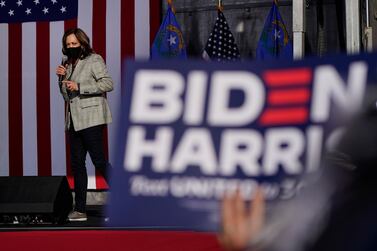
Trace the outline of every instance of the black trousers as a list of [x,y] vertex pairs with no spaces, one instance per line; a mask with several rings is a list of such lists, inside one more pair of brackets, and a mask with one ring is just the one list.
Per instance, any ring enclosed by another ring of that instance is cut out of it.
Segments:
[[72,125],[69,132],[71,164],[74,180],[75,204],[75,210],[81,212],[85,212],[88,180],[87,172],[85,162],[87,153],[89,152],[90,157],[96,169],[104,176],[107,182],[107,169],[108,163],[105,158],[103,143],[103,131],[104,125],[100,125],[77,131],[75,132]]

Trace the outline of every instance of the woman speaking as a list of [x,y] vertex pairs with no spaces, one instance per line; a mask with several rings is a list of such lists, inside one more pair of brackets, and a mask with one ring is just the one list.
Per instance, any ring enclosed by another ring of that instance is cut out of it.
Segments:
[[108,162],[105,158],[103,143],[103,132],[104,126],[112,121],[111,113],[106,98],[105,93],[113,90],[113,82],[108,73],[106,66],[102,57],[94,52],[90,45],[90,40],[83,30],[76,28],[65,31],[62,40],[62,51],[65,56],[61,64],[56,68],[56,73],[59,77],[59,83],[60,91],[66,103],[66,110],[65,127],[69,134],[71,164],[74,180],[75,204],[74,209],[68,216],[69,221],[87,221],[86,208],[86,201],[88,177],[85,163],[87,151],[88,152],[94,165],[106,179]]

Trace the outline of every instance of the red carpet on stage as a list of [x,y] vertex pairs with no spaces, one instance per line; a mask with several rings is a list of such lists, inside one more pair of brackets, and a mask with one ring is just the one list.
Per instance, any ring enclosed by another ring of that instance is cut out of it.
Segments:
[[0,232],[0,250],[9,251],[42,251],[46,250],[51,251],[98,251],[164,251],[222,251],[217,241],[215,234],[194,232],[160,231],[145,231],[133,230],[135,231],[123,230],[61,230],[59,231],[22,231]]

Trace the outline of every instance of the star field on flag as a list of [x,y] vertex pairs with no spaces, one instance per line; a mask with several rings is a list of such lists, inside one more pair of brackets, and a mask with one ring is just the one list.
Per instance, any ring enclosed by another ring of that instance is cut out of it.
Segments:
[[0,23],[12,23],[23,22],[46,21],[57,21],[71,19],[77,17],[78,9],[78,1],[76,0],[10,0],[0,0]]

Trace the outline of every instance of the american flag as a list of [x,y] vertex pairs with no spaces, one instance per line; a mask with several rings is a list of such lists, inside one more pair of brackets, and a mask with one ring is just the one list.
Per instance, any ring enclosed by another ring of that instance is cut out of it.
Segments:
[[[0,176],[45,176],[66,175],[70,176],[69,149],[64,128],[64,102],[59,92],[55,70],[56,66],[61,63],[61,38],[66,29],[74,27],[80,27],[90,36],[94,50],[101,55],[106,61],[109,72],[115,82],[114,90],[107,95],[113,117],[113,123],[107,127],[107,142],[106,146],[110,162],[113,162],[113,157],[116,126],[119,120],[118,114],[121,95],[121,82],[124,77],[122,69],[125,58],[149,58],[151,41],[159,28],[160,22],[161,2],[156,0],[75,0],[0,0],[0,137]],[[88,156],[87,165],[89,179],[88,188],[93,189],[103,189],[107,187],[102,177],[96,174],[94,168]],[[63,17],[62,9],[75,17]],[[28,19],[28,12],[34,13],[33,19]],[[45,19],[46,8],[50,14],[49,18]],[[74,1],[77,5],[77,12],[75,13]]]
[[205,59],[209,59],[220,62],[225,61],[234,61],[240,59],[240,54],[231,31],[224,15],[222,11],[218,9],[218,16],[212,31],[204,49],[203,56]]

